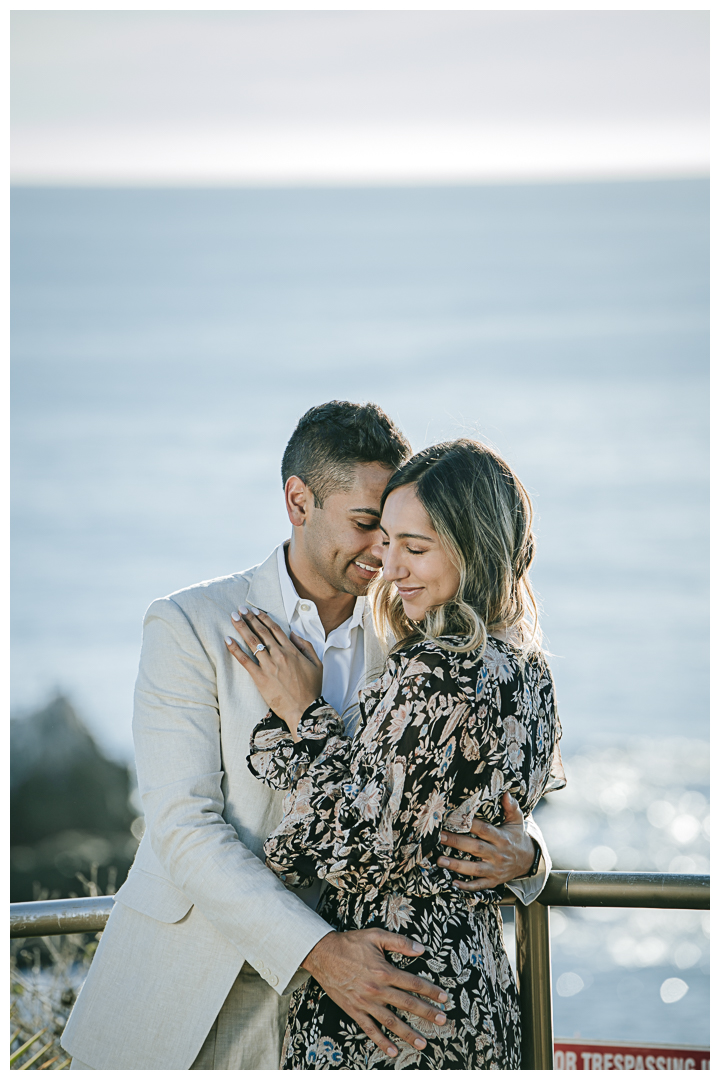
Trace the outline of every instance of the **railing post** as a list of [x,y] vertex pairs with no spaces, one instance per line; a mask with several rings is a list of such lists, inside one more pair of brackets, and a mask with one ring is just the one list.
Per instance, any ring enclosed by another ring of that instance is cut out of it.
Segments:
[[526,906],[519,902],[515,904],[516,955],[521,1017],[521,1070],[552,1070],[554,1066],[553,1051],[552,996],[548,907],[536,901]]

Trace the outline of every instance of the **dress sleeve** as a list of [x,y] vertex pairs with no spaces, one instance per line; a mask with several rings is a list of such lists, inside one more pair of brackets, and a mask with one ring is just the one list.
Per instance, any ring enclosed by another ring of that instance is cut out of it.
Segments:
[[[283,821],[264,844],[268,865],[293,885],[315,876],[352,892],[369,892],[413,872],[432,875],[443,874],[430,857],[440,853],[439,831],[469,832],[475,814],[498,826],[503,821],[502,796],[507,791],[514,795],[525,814],[533,809],[550,779],[557,732],[554,691],[547,667],[538,660],[522,665],[512,653],[489,645],[478,670],[477,662],[435,646],[418,648],[390,659],[383,678],[361,702],[363,722],[354,740],[329,733],[320,754],[295,775],[285,800]],[[319,706],[315,723],[329,722]]]
[[310,762],[315,759],[322,750],[330,737],[343,735],[343,725],[337,712],[320,697],[304,713],[298,728],[299,742],[294,741],[285,722],[270,710],[252,732],[247,760],[249,771],[269,787],[279,790],[287,789],[297,778],[305,773]]
[[460,735],[473,717],[473,700],[452,677],[445,656],[419,654],[389,662],[382,693],[361,703],[364,722],[354,741],[330,736],[319,756],[293,782],[285,801],[283,822],[264,844],[268,865],[292,884],[313,875],[352,892],[379,889],[390,876],[405,874],[419,863],[431,868],[426,856],[438,845],[438,834],[455,792],[476,789],[478,762],[465,756]]

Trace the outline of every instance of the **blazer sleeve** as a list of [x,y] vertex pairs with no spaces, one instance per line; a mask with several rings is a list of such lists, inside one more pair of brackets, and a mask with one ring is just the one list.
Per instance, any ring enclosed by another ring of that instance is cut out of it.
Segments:
[[279,993],[285,992],[308,953],[332,928],[280,882],[274,873],[239,839],[234,827],[224,819],[219,714],[216,674],[213,663],[180,606],[169,597],[154,602],[146,613],[133,721],[138,781],[152,850],[171,880],[215,927]]
[[506,887],[526,906],[536,900],[546,885],[552,866],[551,859],[547,845],[541,829],[530,812],[526,818],[526,831],[538,845],[541,851],[541,855],[537,874],[531,877],[514,879],[506,883]]

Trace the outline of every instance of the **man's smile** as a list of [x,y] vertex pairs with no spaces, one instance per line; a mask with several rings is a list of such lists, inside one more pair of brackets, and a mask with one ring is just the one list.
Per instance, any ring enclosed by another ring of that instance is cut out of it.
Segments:
[[365,580],[372,580],[381,569],[381,564],[374,564],[357,559],[352,562]]

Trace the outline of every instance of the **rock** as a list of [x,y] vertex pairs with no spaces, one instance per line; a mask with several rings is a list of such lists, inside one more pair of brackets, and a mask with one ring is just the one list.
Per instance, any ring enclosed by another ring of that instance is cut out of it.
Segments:
[[11,791],[15,789],[32,776],[44,775],[50,777],[70,771],[82,763],[95,763],[106,760],[104,756],[66,698],[60,695],[39,712],[25,718],[11,720]]
[[34,899],[39,890],[64,896],[85,891],[81,879],[91,877],[94,866],[102,871],[99,878],[101,891],[108,886],[108,875],[112,867],[119,887],[127,872],[138,842],[130,831],[137,814],[130,805],[131,775],[127,767],[105,757],[66,698],[59,696],[34,715],[11,721],[11,896],[14,901]]

